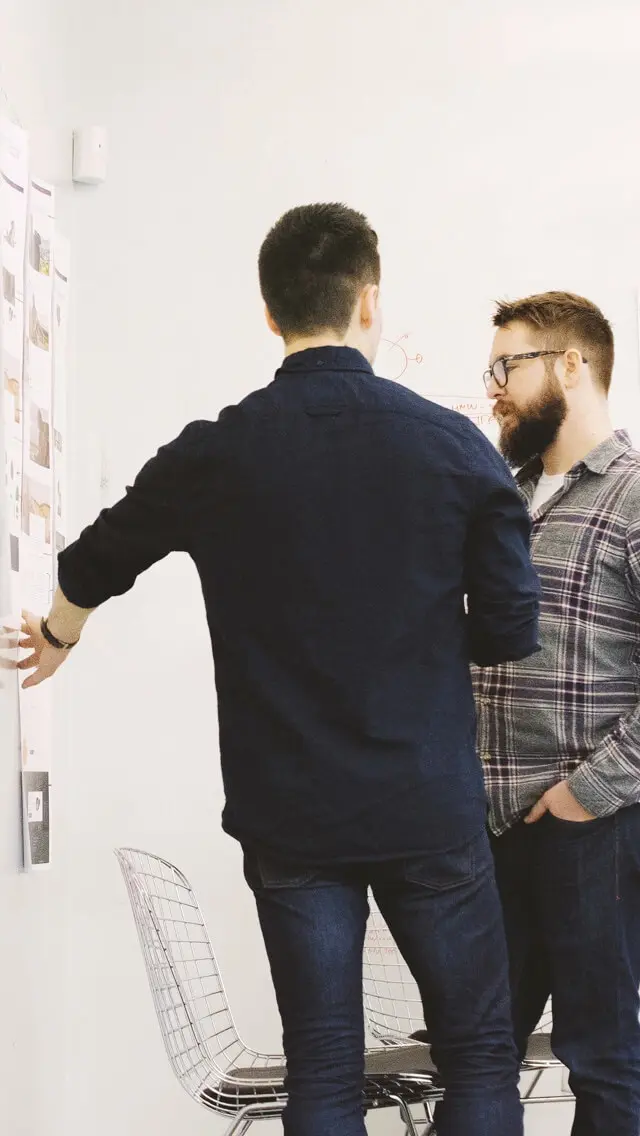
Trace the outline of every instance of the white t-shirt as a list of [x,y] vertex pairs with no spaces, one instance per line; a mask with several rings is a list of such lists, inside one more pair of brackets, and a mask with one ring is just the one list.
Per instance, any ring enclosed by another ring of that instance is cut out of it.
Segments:
[[531,511],[534,515],[542,505],[554,495],[562,487],[565,477],[563,473],[553,475],[549,475],[543,472],[540,477],[534,492],[531,507]]

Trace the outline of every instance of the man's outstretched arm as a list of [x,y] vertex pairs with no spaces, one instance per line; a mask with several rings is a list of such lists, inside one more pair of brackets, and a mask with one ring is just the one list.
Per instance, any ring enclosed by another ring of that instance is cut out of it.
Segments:
[[51,610],[45,621],[30,612],[23,612],[21,634],[19,646],[30,653],[18,663],[18,669],[33,671],[23,682],[24,689],[37,685],[54,674],[69,655],[71,650],[79,640],[84,626],[93,609],[80,608],[66,599],[62,591],[59,587],[55,594]]
[[105,510],[59,557],[59,585],[50,614],[44,619],[24,611],[20,647],[32,652],[18,663],[19,670],[34,670],[23,684],[25,688],[37,685],[57,671],[79,639],[84,625],[92,611],[113,596],[122,595],[131,588],[139,575],[172,551],[187,551],[202,488],[208,486],[214,464],[216,423],[194,422],[145,465],[124,497],[111,508]]

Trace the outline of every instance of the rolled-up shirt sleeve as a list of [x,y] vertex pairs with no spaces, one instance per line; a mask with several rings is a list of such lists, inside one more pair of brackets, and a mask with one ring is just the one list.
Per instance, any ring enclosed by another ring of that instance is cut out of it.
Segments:
[[58,561],[58,583],[67,600],[81,608],[96,608],[110,598],[127,592],[141,573],[173,551],[188,551],[197,501],[204,484],[213,474],[215,463],[215,422],[195,422],[188,425],[178,438],[164,447],[144,466],[123,498],[112,507],[103,510],[95,521],[85,529],[77,540],[60,553]]

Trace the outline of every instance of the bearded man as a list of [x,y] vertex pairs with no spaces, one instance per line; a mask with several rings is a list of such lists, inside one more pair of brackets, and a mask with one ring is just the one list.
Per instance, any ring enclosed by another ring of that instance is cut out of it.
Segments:
[[553,1002],[553,1049],[569,1070],[576,1103],[573,1136],[637,1136],[640,1129],[640,561],[640,459],[625,431],[613,431],[607,401],[614,360],[614,338],[609,322],[594,304],[574,294],[553,292],[499,305],[494,317],[496,330],[486,384],[500,428],[502,454],[513,468],[532,515],[532,558],[542,583],[541,654],[474,673],[480,747],[488,787],[493,848],[508,937],[515,1032],[521,1054],[550,994]]

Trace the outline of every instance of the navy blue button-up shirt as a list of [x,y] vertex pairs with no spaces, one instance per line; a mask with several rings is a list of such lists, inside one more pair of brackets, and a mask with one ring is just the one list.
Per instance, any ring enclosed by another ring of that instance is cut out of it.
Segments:
[[309,863],[396,858],[455,846],[476,835],[486,822],[486,797],[476,747],[470,660],[484,666],[525,657],[537,649],[538,584],[529,559],[530,524],[524,504],[501,457],[469,421],[393,383],[378,379],[358,351],[327,346],[288,357],[270,385],[223,412],[217,422],[197,421],[147,463],[122,501],[106,511],[60,556],[59,581],[66,598],[82,607],[94,607],[131,587],[139,573],[174,549],[190,553],[202,583],[215,660],[227,831],[246,844]]

